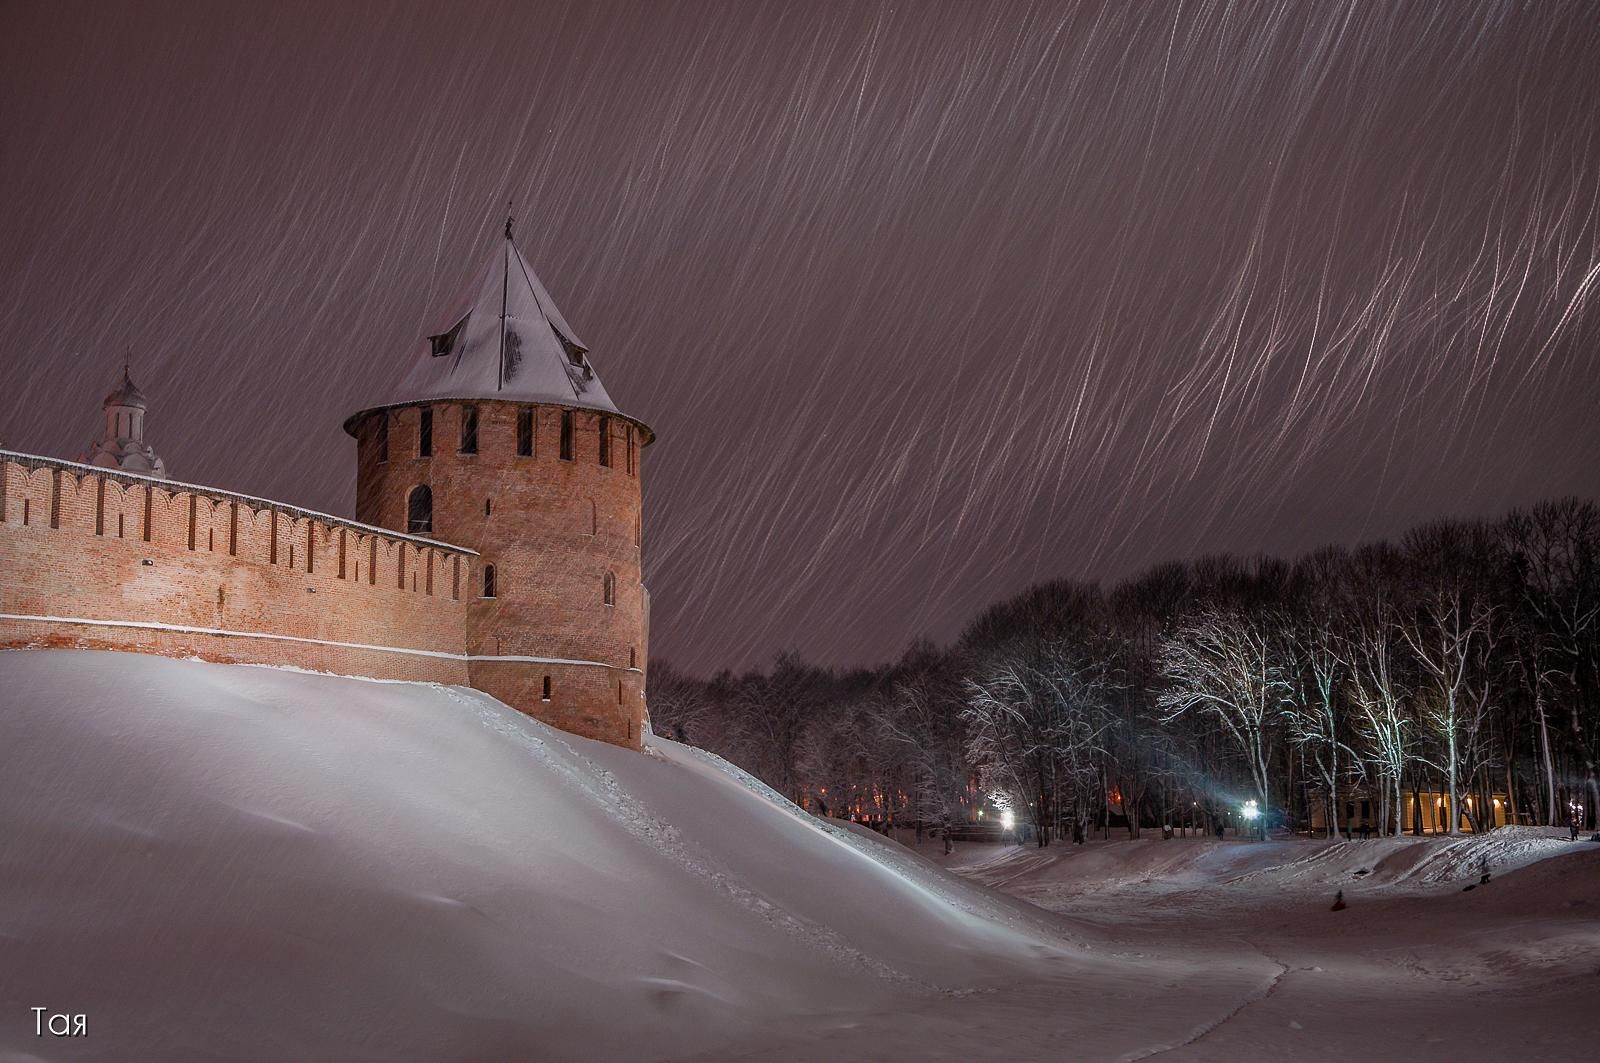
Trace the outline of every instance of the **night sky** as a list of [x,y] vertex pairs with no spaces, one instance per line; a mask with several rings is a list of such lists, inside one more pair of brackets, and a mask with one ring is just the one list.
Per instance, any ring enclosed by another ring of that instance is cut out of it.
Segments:
[[1484,514],[1559,494],[1600,495],[1600,11],[1596,4],[913,3],[381,5],[6,3],[0,7],[0,441],[11,448],[72,458],[91,442],[126,348],[151,405],[148,434],[173,476],[350,515],[355,451],[341,418],[386,396],[442,305],[475,277],[515,200],[519,243],[579,333],[617,406],[658,430],[644,465],[653,654],[698,670],[761,664],[786,647],[837,665],[888,659],[918,634],[948,640],[976,609],[1044,577],[1118,578],[1152,562],[1218,550],[1285,553],[1390,535],[1431,516]]

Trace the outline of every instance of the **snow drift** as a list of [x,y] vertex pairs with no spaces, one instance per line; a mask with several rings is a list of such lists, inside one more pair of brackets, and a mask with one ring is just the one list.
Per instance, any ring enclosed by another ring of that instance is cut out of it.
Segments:
[[[56,1058],[620,1058],[717,1051],[777,1020],[886,1007],[910,994],[962,991],[1018,971],[1067,946],[1040,912],[807,816],[725,762],[657,738],[643,756],[554,731],[475,691],[110,653],[30,650],[0,654],[0,1048]],[[30,1008],[86,1014],[90,1036],[70,1042],[35,1039]]]

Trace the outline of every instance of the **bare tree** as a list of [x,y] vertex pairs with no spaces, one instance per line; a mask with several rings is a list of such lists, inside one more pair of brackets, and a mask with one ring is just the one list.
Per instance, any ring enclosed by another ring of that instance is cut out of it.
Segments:
[[1344,741],[1345,729],[1341,718],[1345,666],[1338,637],[1329,624],[1331,618],[1325,615],[1292,627],[1286,638],[1295,663],[1290,672],[1293,679],[1283,707],[1286,739],[1308,760],[1323,794],[1327,835],[1332,838],[1337,831],[1339,788],[1346,780],[1355,754]]
[[1600,619],[1600,509],[1592,502],[1568,498],[1536,505],[1531,511],[1513,511],[1501,525],[1526,622],[1518,628],[1518,642],[1524,662],[1525,683],[1531,688],[1544,775],[1547,822],[1558,822],[1557,778],[1547,709],[1553,696],[1565,702],[1567,709],[1567,740],[1583,766],[1584,781],[1593,808],[1600,805],[1594,697],[1600,693],[1600,658],[1596,650]]
[[969,775],[966,754],[966,736],[961,717],[962,704],[953,703],[936,677],[924,672],[910,676],[896,685],[893,695],[884,702],[875,723],[880,733],[895,750],[911,785],[912,804],[919,839],[925,822],[937,823],[957,818]]
[[1443,775],[1447,787],[1450,815],[1443,832],[1454,835],[1464,810],[1460,801],[1462,780],[1474,776],[1481,756],[1490,695],[1488,661],[1497,637],[1496,606],[1487,593],[1493,542],[1485,526],[1437,523],[1415,530],[1407,539],[1415,579],[1414,606],[1402,614],[1400,632],[1428,682],[1428,696],[1421,700],[1419,718],[1436,742],[1436,754],[1423,760]]
[[1218,723],[1247,762],[1258,800],[1263,810],[1270,806],[1272,748],[1282,710],[1289,700],[1293,687],[1285,675],[1273,630],[1277,619],[1260,611],[1249,613],[1239,609],[1206,607],[1185,619],[1163,644],[1160,659],[1168,685],[1157,700],[1166,723],[1188,713],[1200,713]]
[[1028,654],[1019,652],[993,657],[978,678],[967,681],[968,752],[984,784],[1022,797],[1042,847],[1059,831],[1063,796],[1079,793],[1085,776],[1097,774],[1095,757],[1099,733],[1096,709],[1104,690],[1095,666],[1057,647]]

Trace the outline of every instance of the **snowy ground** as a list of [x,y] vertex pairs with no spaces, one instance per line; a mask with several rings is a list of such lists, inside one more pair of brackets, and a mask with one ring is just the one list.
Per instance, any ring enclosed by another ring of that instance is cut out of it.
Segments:
[[[962,846],[951,860],[961,874],[877,835],[811,819],[717,759],[659,740],[643,756],[560,734],[471,691],[109,653],[28,651],[0,654],[0,1059],[1002,1059],[1231,1058],[1594,1059],[1589,1002],[1600,988],[1600,849],[1516,834],[1459,843],[1137,842],[1039,851]],[[72,1040],[34,1037],[32,1007],[87,1015],[88,1036]],[[1483,846],[1493,847],[1494,882],[1467,894]],[[1351,908],[1326,911],[1341,886]]]

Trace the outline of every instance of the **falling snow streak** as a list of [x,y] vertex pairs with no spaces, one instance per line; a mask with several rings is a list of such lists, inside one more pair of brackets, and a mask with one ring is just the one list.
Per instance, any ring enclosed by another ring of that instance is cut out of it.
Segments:
[[619,405],[661,432],[646,458],[647,559],[656,652],[698,669],[754,663],[785,646],[838,663],[884,658],[918,632],[946,637],[976,608],[1041,576],[1116,577],[1156,560],[1214,550],[1285,552],[1393,533],[1429,515],[1487,513],[1554,494],[1600,494],[1600,372],[1600,22],[1591,3],[1450,3],[443,5],[439,6],[9,5],[0,10],[0,437],[8,446],[66,455],[81,450],[126,347],[152,403],[149,434],[177,475],[317,508],[349,508],[353,460],[339,421],[394,383],[432,315],[467,283],[514,199],[525,250],[581,333]]

